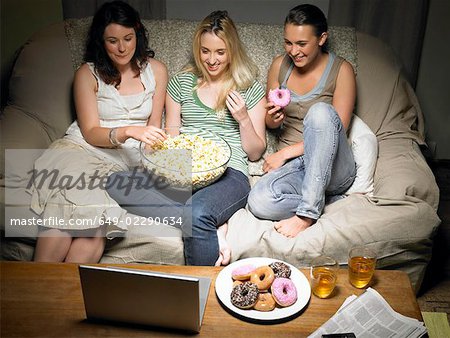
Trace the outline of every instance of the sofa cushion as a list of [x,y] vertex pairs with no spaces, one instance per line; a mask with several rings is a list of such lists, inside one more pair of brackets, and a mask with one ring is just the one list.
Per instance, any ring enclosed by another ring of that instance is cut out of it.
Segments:
[[173,227],[154,224],[150,226],[143,226],[138,220],[143,218],[135,215],[127,214],[132,224],[124,238],[116,238],[108,242],[100,263],[135,263],[156,264],[185,265],[184,256],[183,243],[181,230]]

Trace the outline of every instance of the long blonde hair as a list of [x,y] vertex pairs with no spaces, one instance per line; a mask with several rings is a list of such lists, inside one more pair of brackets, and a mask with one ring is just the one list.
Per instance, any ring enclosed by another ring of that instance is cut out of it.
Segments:
[[201,35],[207,32],[211,32],[224,41],[226,46],[229,63],[229,67],[225,75],[224,83],[218,97],[215,109],[222,110],[226,108],[225,100],[230,90],[244,90],[250,87],[258,76],[258,68],[254,62],[249,58],[243,45],[238,35],[236,27],[226,11],[215,11],[210,14],[200,23],[195,32],[193,42],[193,61],[182,71],[194,73],[200,80],[199,86],[206,82],[210,82],[210,77],[205,67],[201,61]]

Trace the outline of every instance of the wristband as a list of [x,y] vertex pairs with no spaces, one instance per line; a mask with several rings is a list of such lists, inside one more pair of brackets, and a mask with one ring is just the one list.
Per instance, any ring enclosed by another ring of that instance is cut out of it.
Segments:
[[122,144],[117,138],[117,128],[111,128],[109,134],[109,140],[112,145],[116,147],[121,145]]

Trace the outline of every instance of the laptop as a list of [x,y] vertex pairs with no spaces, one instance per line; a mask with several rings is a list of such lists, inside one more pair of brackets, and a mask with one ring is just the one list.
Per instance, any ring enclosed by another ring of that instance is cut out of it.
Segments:
[[110,267],[79,265],[79,272],[85,308],[87,318],[91,320],[105,320],[186,330],[196,332],[200,331],[211,282],[210,278],[170,274],[144,270]]

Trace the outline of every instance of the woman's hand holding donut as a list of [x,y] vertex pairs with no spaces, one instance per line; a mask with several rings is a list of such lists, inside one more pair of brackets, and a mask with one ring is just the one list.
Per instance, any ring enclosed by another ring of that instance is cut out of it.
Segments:
[[269,102],[266,104],[267,114],[271,119],[274,123],[281,123],[284,119],[285,115],[280,106],[275,105],[273,102]]
[[285,115],[281,107],[274,104],[274,103],[270,101],[265,105],[266,111],[266,115],[265,119],[266,125],[267,127],[272,129],[280,127],[280,126],[283,122],[285,118]]
[[245,102],[241,95],[236,91],[232,89],[227,96],[226,103],[226,105],[228,109],[232,115],[235,120],[239,123],[243,122],[244,120],[249,119],[249,116]]

